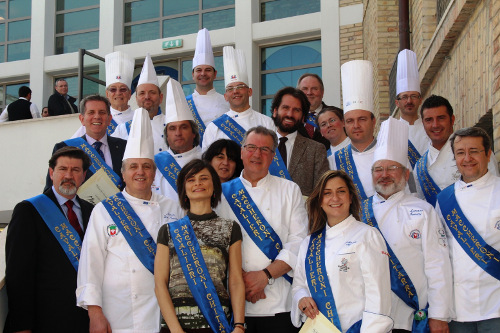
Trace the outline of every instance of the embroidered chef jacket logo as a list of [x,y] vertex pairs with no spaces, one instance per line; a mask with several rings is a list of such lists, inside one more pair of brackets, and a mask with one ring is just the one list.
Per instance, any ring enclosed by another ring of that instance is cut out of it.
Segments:
[[496,229],[500,230],[500,220],[496,222],[495,227]]
[[423,211],[423,209],[410,209],[410,216],[421,216]]
[[413,239],[419,239],[421,238],[421,234],[419,230],[417,229],[415,229],[411,231],[409,236]]
[[116,236],[119,232],[119,230],[115,224],[111,224],[107,226],[107,232],[108,236],[112,236],[110,237]]
[[177,221],[178,219],[175,214],[171,213],[166,213],[168,214],[164,214],[164,220],[171,221]]
[[350,246],[354,244],[356,244],[357,241],[348,241],[344,244],[347,246]]
[[342,258],[341,263],[341,265],[338,265],[339,269],[340,270],[338,271],[347,272],[349,268],[350,269],[347,265],[348,264],[348,260],[346,258]]

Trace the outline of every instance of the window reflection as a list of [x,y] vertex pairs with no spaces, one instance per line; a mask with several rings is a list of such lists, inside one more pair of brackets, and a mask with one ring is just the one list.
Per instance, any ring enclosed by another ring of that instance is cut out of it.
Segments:
[[81,48],[86,49],[94,49],[98,48],[98,44],[99,38],[98,31],[93,32],[71,35],[56,38],[56,54],[60,54],[74,52]]
[[100,9],[98,0],[88,0],[84,1],[70,0],[57,0],[55,46],[55,53],[60,54],[74,52],[81,48],[86,49],[96,49],[99,45],[99,17]]
[[261,21],[266,21],[278,19],[311,13],[320,11],[320,0],[310,0],[306,1],[300,0],[276,0],[272,1],[262,1],[261,6],[261,16],[260,14]]

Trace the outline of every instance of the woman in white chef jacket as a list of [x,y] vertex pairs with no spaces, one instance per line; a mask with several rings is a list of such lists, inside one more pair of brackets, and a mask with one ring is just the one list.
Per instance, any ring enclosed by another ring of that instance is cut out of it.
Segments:
[[360,204],[353,182],[344,171],[327,171],[319,181],[306,203],[309,217],[309,236],[305,238],[301,245],[294,274],[293,289],[293,300],[291,316],[293,324],[298,328],[307,317],[314,319],[320,312],[342,332],[390,332],[394,321],[389,317],[391,309],[391,295],[388,256],[384,239],[377,230],[359,221]]

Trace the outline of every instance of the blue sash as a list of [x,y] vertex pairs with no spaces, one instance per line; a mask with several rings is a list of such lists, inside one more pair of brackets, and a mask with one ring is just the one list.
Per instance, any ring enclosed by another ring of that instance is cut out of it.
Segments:
[[[282,248],[282,243],[278,235],[268,223],[247,191],[238,177],[228,182],[222,183],[222,191],[231,208],[241,225],[255,244],[273,262]],[[282,275],[288,282],[292,283],[292,278],[287,275]]]
[[306,118],[306,123],[307,123],[314,127],[314,128],[318,128],[317,124],[316,126],[315,118],[316,118],[314,114],[310,113],[309,112]]
[[467,219],[456,199],[454,185],[454,183],[441,192],[437,198],[442,214],[449,229],[453,236],[470,258],[474,262],[485,271],[496,279],[500,281],[500,252],[488,244],[483,239]]
[[421,157],[420,153],[418,151],[409,139],[408,141],[408,158],[413,169],[414,167],[415,169],[415,165],[417,162]]
[[355,186],[356,192],[361,201],[365,200],[367,197],[357,171],[356,166],[352,157],[352,149],[350,143],[348,146],[342,149],[338,150],[335,154],[335,159],[337,168],[347,173],[352,180]]
[[439,187],[433,180],[427,170],[427,166],[428,150],[418,161],[416,165],[418,180],[421,188],[424,194],[426,201],[435,207],[436,201],[436,197],[441,191]]
[[154,272],[154,260],[157,246],[155,242],[136,213],[125,198],[121,192],[120,192],[102,201],[103,204],[113,221],[124,236],[127,242],[142,264],[153,274]]
[[174,245],[183,272],[192,294],[200,310],[214,332],[229,333],[232,331],[222,307],[214,285],[201,252],[200,247],[188,216],[177,221],[168,224],[170,235]]
[[27,199],[36,209],[52,233],[59,243],[75,270],[78,271],[79,260],[81,247],[81,240],[78,233],[69,222],[67,218],[50,198],[44,194],[40,194],[40,195]]
[[332,151],[330,147],[327,151],[327,157],[330,157],[332,155]]
[[67,146],[71,146],[79,148],[85,152],[90,158],[92,163],[89,169],[92,173],[96,173],[99,169],[103,169],[116,186],[119,188],[121,187],[121,182],[120,178],[106,163],[96,150],[86,141],[79,137],[72,139],[66,140],[64,141]]
[[193,99],[193,95],[192,94],[186,97],[186,98],[188,106],[193,116],[194,120],[198,127],[198,129],[200,136],[200,144],[203,140],[203,136],[206,129],[206,127],[200,116]]
[[[225,134],[232,140],[242,146],[243,139],[246,132],[246,130],[240,125],[226,114],[224,114],[212,122]],[[278,150],[276,150],[275,155],[269,169],[271,175],[286,179],[291,180],[291,177],[288,171]]]
[[[428,322],[427,311],[428,305],[425,309],[419,310],[418,296],[415,288],[409,276],[388,243],[385,241],[389,255],[389,262],[391,285],[391,290],[407,305],[415,311],[412,328],[412,332],[430,332]],[[373,211],[373,195],[367,199],[363,201],[362,208],[362,218],[363,222],[379,230],[380,230]]]
[[177,192],[177,187],[176,182],[181,168],[176,159],[167,151],[159,153],[154,156],[155,164],[157,165],[158,169],[174,190]]
[[[342,331],[340,320],[338,315],[332,290],[330,285],[325,262],[325,243],[326,227],[321,230],[317,231],[311,235],[305,261],[305,269],[306,277],[310,293],[317,305],[320,312],[331,322],[336,326],[339,331]],[[361,319],[349,328],[348,333],[360,332]],[[322,281],[319,283],[316,281]]]
[[116,121],[113,119],[112,119],[110,124],[107,128],[107,135],[111,135],[115,130],[118,125]]

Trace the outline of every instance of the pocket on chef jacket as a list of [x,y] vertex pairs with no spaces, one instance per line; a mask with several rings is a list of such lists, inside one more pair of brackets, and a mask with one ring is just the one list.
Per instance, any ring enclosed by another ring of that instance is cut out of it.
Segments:
[[499,234],[500,236],[500,209],[494,209],[489,212],[489,218],[488,225],[491,231],[495,233],[497,233],[498,231],[497,238]]
[[405,237],[409,240],[409,244],[416,246],[421,246],[422,242],[424,223],[426,223],[425,217],[422,213],[422,216],[411,216],[409,220],[405,221],[403,226],[403,230]]
[[338,275],[340,281],[344,281],[347,283],[353,283],[353,278],[359,270],[358,258],[356,254],[355,247],[353,246],[351,247],[345,247],[338,251],[334,258],[333,266],[333,270],[334,274]]

